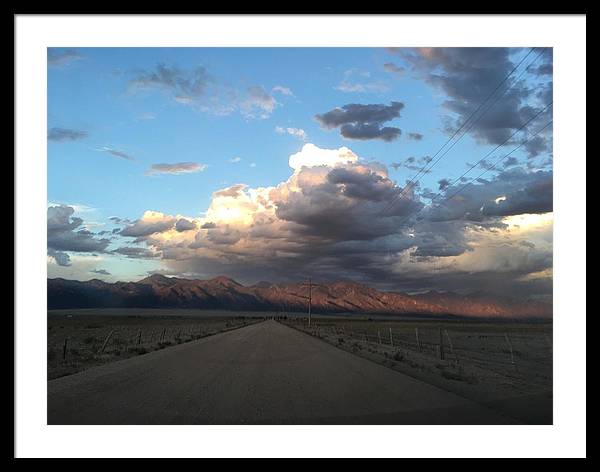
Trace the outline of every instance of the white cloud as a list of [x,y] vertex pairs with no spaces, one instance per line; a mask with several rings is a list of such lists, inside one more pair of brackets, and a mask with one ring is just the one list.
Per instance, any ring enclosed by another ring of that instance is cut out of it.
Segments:
[[200,172],[206,169],[206,164],[202,164],[193,162],[182,162],[178,163],[164,164],[166,163],[152,165],[150,169],[146,173],[147,175],[166,174],[176,175],[181,174]]
[[342,147],[338,149],[322,149],[310,143],[306,143],[300,151],[290,156],[289,161],[289,166],[296,171],[300,170],[303,166],[305,167],[324,166],[333,167],[350,163],[356,163],[359,157],[346,147]]
[[240,110],[244,116],[251,118],[266,118],[270,116],[274,110],[277,104],[277,102],[274,97],[270,94],[261,86],[250,86],[246,91],[245,97],[240,101]]
[[275,93],[279,93],[283,95],[289,96],[293,96],[294,95],[292,91],[288,88],[283,86],[278,85],[274,87],[273,86],[272,92]]
[[305,141],[309,138],[308,137],[306,133],[303,129],[300,128],[288,127],[287,128],[279,126],[276,126],[275,129],[276,133],[281,134],[288,134],[297,138],[301,140]]

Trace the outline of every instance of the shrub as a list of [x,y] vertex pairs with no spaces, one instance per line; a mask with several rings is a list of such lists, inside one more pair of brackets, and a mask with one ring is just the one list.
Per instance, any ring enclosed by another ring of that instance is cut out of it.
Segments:
[[142,347],[132,347],[127,350],[131,353],[134,353],[140,355],[147,353],[148,351],[146,348]]
[[444,369],[441,373],[443,377],[450,380],[454,380],[464,382],[471,384],[476,384],[478,381],[476,377],[472,375],[469,375],[464,372],[462,368],[457,371],[453,371]]
[[393,356],[393,359],[397,361],[402,361],[404,358],[403,354],[399,351],[396,351]]

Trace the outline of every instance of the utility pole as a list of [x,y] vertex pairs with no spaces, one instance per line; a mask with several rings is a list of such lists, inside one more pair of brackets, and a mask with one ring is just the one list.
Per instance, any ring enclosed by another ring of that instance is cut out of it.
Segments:
[[308,313],[308,322],[309,328],[311,325],[311,315],[312,295],[312,286],[311,279],[310,277],[308,282],[309,290],[309,294]]
[[308,292],[309,290],[308,299],[308,327],[312,326],[311,325],[311,318],[312,298],[312,282],[310,276],[308,279],[308,284],[302,284],[302,286],[308,285]]

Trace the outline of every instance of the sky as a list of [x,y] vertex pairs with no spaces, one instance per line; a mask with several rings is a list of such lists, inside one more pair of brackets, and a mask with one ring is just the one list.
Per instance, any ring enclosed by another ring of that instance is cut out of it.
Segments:
[[48,48],[48,276],[79,280],[134,281],[152,274],[204,279],[226,274],[242,283],[299,281],[309,277],[316,281],[353,280],[382,289],[415,293],[429,290],[490,293],[528,298],[550,298],[552,291],[552,50],[548,48]]

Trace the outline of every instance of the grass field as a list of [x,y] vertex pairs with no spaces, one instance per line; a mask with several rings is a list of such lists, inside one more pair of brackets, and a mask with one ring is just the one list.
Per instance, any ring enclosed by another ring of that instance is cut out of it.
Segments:
[[313,316],[310,328],[303,314],[259,313],[189,310],[90,309],[86,310],[54,310],[48,312],[48,379],[71,374],[98,365],[131,357],[261,321],[272,317],[289,326],[321,339],[339,348],[479,402],[492,404],[509,413],[513,406],[510,399],[520,398],[517,408],[524,408],[522,398],[531,397],[531,403],[524,403],[529,410],[539,410],[540,421],[547,421],[552,409],[552,323],[468,321],[464,320],[414,320],[361,316]]
[[48,312],[47,340],[48,380],[81,371],[91,367],[143,354],[149,352],[243,326],[264,319],[265,314],[255,314],[248,316],[241,313],[200,311],[196,310],[151,310],[123,309],[89,310],[53,310]]
[[477,401],[491,404],[502,402],[502,408],[510,410],[510,399],[528,397],[532,398],[532,408],[540,410],[539,416],[545,420],[551,413],[553,374],[552,323],[457,321],[418,321],[321,317],[313,318],[310,328],[306,318],[284,317],[279,321],[350,352]]

